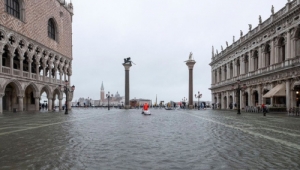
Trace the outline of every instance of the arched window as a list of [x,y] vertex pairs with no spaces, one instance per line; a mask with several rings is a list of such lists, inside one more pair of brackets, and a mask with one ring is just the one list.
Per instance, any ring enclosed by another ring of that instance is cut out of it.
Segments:
[[258,70],[258,51],[255,51],[254,54],[254,71]]
[[20,10],[20,5],[19,0],[6,0],[6,11],[10,14],[19,19],[21,19]]
[[56,29],[54,20],[52,18],[48,20],[48,37],[52,38],[50,39],[56,40]]
[[279,57],[278,55],[279,59],[278,57],[278,63],[285,61],[285,50],[286,52],[285,47],[286,47],[285,44],[285,39],[284,38],[280,38],[279,43]]
[[237,70],[237,76],[241,75],[240,74],[240,60],[238,59],[236,64]]
[[270,50],[270,46],[268,43],[265,48],[265,67],[270,66],[270,55],[271,57],[270,52],[271,54]]
[[249,58],[247,54],[244,59],[245,64],[245,68],[244,66],[245,70],[244,69],[245,73],[246,75],[249,71]]

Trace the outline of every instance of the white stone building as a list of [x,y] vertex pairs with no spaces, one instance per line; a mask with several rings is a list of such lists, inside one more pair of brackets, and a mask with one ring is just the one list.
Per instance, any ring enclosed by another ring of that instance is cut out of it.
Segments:
[[240,84],[245,87],[240,94],[240,105],[242,109],[248,106],[258,106],[263,103],[275,107],[285,107],[288,109],[292,107],[299,106],[299,100],[300,82],[299,80],[300,72],[300,0],[287,1],[289,2],[275,14],[273,6],[271,9],[271,16],[263,22],[259,15],[258,26],[253,29],[249,24],[249,31],[245,36],[241,30],[240,38],[235,42],[234,37],[231,45],[226,44],[226,49],[221,49],[220,53],[214,51],[213,47],[212,60],[210,64],[212,71],[212,83],[210,88],[212,95],[212,103],[218,103],[221,109],[228,109],[229,105],[237,102],[236,91],[232,89],[232,85],[237,86],[237,80],[240,80]]

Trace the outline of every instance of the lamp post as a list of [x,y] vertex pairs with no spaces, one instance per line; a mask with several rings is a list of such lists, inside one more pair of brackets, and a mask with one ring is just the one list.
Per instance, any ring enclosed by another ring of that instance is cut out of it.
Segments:
[[198,111],[200,108],[199,101],[202,96],[202,93],[201,95],[199,90],[198,92],[198,96],[197,94],[195,94],[195,98],[198,98]]
[[182,100],[182,102],[184,106],[184,109],[186,104],[187,98],[184,97]]
[[112,93],[111,96],[109,91],[107,95],[106,93],[106,97],[108,98],[108,110],[110,110],[109,103],[109,99],[114,96],[113,95]]
[[65,86],[59,85],[61,91],[66,93],[66,105],[65,114],[68,114],[68,94],[69,92],[73,93],[75,90],[75,86],[73,85],[70,90],[69,83],[66,79],[65,83]]
[[240,93],[241,89],[243,92],[246,87],[246,86],[244,83],[242,88],[240,85],[240,80],[237,80],[237,87],[238,88],[234,89],[234,85],[232,85],[232,90],[236,90],[237,97],[238,99],[237,104],[238,110],[237,114],[241,114],[240,109]]

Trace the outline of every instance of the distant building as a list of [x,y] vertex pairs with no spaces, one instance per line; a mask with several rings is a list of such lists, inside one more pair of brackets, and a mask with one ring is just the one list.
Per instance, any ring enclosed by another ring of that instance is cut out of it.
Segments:
[[[116,94],[112,97],[109,98],[109,105],[112,106],[121,106],[125,101],[125,97],[120,96],[120,95],[117,91]],[[103,81],[101,85],[100,96],[100,101],[99,101],[96,103],[100,105],[98,106],[108,106],[108,99],[105,94],[103,83]]]
[[130,106],[133,107],[142,106],[146,103],[151,106],[152,104],[152,100],[148,99],[131,99],[130,102]]

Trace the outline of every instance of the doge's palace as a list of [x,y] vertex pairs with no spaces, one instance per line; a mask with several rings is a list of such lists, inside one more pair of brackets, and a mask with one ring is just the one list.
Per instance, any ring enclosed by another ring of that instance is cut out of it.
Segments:
[[237,80],[240,80],[241,87],[245,87],[241,90],[240,97],[240,105],[242,109],[253,106],[258,106],[263,103],[271,107],[282,107],[287,109],[299,106],[300,93],[300,4],[300,0],[296,0],[292,1],[288,0],[284,7],[275,13],[273,5],[271,8],[270,17],[263,21],[258,15],[258,26],[252,29],[252,25],[249,25],[249,31],[245,36],[241,30],[240,37],[236,41],[233,36],[233,42],[230,46],[226,41],[226,49],[222,47],[220,52],[215,52],[213,46],[212,56],[212,60],[210,64],[212,73],[211,84],[212,101],[219,109],[233,109],[237,101],[236,91],[231,86],[237,86]]
[[[54,99],[59,99],[59,108],[62,109],[62,101],[63,95],[58,86],[65,83],[65,81],[69,81],[69,85],[71,85],[72,66],[72,25],[73,7],[72,3],[66,3],[65,0],[0,0],[0,53],[2,57],[0,61],[0,114],[4,111],[10,111],[39,110],[41,94],[45,92],[47,94],[49,110],[53,108]],[[72,93],[68,102],[72,101]]]

